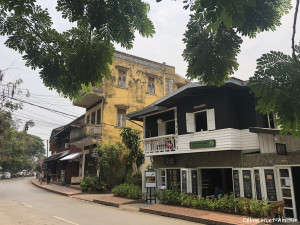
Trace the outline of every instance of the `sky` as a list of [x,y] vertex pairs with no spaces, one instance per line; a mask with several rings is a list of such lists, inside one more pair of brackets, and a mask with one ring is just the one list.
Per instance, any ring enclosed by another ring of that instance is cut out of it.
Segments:
[[[0,86],[2,91],[3,84],[14,81],[17,79],[22,79],[23,83],[19,88],[24,91],[18,98],[38,106],[34,106],[27,103],[23,103],[23,109],[16,112],[14,117],[19,119],[21,129],[25,122],[31,118],[35,121],[36,125],[29,129],[28,133],[39,136],[44,140],[45,146],[50,136],[52,129],[67,124],[77,117],[85,113],[85,109],[73,106],[71,101],[62,97],[57,93],[44,86],[40,78],[37,70],[32,70],[26,66],[20,54],[8,48],[4,45],[5,37],[0,37],[0,70],[4,70],[4,80]],[[187,64],[181,56],[185,46],[182,41],[186,26],[189,20],[189,11],[184,10],[182,1],[165,0],[158,3],[154,0],[144,0],[150,4],[150,8],[149,16],[154,24],[156,32],[153,38],[142,38],[137,32],[133,48],[129,50],[122,48],[118,45],[115,45],[116,50],[121,51],[161,63],[164,62],[168,65],[174,66],[176,73],[182,76],[186,75]],[[235,72],[233,76],[243,80],[247,80],[254,74],[256,66],[256,61],[262,54],[270,52],[271,50],[280,51],[291,55],[291,43],[294,8],[290,13],[282,18],[282,25],[274,32],[266,32],[259,34],[254,39],[244,38],[240,53],[238,56],[239,69]],[[56,29],[61,32],[68,29],[73,25],[61,18],[61,15],[55,10],[56,2],[52,0],[39,0],[38,2],[44,8],[48,8]],[[53,109],[65,113],[64,116],[58,113],[50,112],[49,109]],[[295,42],[298,43],[300,39],[299,33],[296,33]],[[27,89],[32,96],[28,98],[24,96]],[[300,31],[300,25],[298,22],[296,30]],[[48,110],[41,108],[47,106]],[[292,0],[294,6],[296,1]]]

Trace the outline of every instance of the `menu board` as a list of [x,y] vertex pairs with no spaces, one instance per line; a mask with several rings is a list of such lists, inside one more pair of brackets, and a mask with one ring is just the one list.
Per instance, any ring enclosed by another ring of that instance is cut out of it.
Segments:
[[256,197],[258,200],[262,200],[261,186],[260,181],[260,177],[259,170],[254,170],[255,185],[256,187]]
[[182,178],[181,176],[182,180],[182,191],[183,193],[187,193],[187,171],[186,170],[182,170],[181,172]]
[[240,197],[240,188],[239,179],[239,175],[238,170],[233,170],[233,175],[234,191],[234,196],[237,197],[235,198]]
[[251,175],[251,171],[249,170],[243,170],[242,172],[243,176],[243,180],[244,192],[244,197],[248,198],[252,198],[253,194],[252,196],[252,188]]
[[267,196],[268,200],[271,201],[277,201],[276,186],[275,187],[274,170],[272,169],[265,169],[264,171],[266,184]]
[[145,172],[145,187],[148,188],[152,187],[156,187],[156,172],[152,170],[149,170]]

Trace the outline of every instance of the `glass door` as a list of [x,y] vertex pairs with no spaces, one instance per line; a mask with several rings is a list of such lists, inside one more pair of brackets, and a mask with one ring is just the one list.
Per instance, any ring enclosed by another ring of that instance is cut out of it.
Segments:
[[283,201],[284,199],[285,204],[284,205],[284,214],[286,218],[297,218],[296,211],[294,195],[293,181],[292,177],[291,168],[289,167],[285,167],[287,168],[279,168],[278,167],[280,183],[279,181],[280,187],[280,194]]
[[187,187],[188,189],[187,184],[187,180],[188,180],[187,178],[188,174],[187,169],[181,169],[181,192],[183,193],[187,193]]

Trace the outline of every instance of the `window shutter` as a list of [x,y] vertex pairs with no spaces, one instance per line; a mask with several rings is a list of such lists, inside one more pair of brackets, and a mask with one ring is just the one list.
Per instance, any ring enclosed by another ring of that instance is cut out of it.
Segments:
[[207,111],[207,129],[210,130],[214,130],[216,129],[215,120],[215,114],[214,109],[210,109],[208,110]]
[[187,131],[188,133],[192,133],[195,132],[195,120],[194,113],[186,113],[186,123]]

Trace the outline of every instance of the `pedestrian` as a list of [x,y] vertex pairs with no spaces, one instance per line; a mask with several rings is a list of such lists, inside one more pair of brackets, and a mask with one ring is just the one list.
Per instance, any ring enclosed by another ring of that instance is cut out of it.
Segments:
[[225,195],[224,191],[222,190],[218,187],[215,188],[214,196],[217,198],[219,198],[219,196],[222,197]]
[[48,170],[47,175],[47,184],[49,184],[51,179],[51,174],[50,170]]
[[39,174],[39,177],[40,185],[42,185],[43,173],[42,169]]

